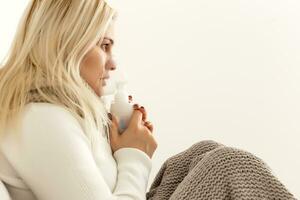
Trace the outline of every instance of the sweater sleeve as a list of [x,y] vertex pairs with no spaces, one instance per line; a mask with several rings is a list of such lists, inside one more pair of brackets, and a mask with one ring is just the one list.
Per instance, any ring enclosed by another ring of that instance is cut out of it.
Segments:
[[149,175],[151,168],[151,159],[143,152],[134,148],[124,148],[120,149],[113,154],[117,162],[118,172],[117,182],[114,191],[110,190],[96,164],[89,146],[88,140],[75,117],[62,107],[52,105],[47,107],[37,106],[27,112],[22,123],[22,134],[17,147],[10,155],[15,157],[13,164],[16,170],[39,200],[66,200],[70,199],[75,200],[140,200],[145,199],[146,188]]

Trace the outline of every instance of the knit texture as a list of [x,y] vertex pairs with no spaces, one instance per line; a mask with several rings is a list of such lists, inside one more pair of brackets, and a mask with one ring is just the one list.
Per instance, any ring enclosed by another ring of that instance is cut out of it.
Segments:
[[[45,98],[40,95],[36,89],[33,89],[29,91],[27,98],[27,103],[34,102],[48,102]],[[41,90],[49,95],[53,96],[51,97],[55,96],[54,94],[49,87],[42,87]]]
[[[40,94],[36,88],[33,88],[29,90],[26,101],[28,102],[26,103],[35,102],[44,102],[48,103],[49,101],[44,98],[46,97],[44,97]],[[44,85],[39,89],[42,91],[53,98],[54,99],[59,99],[59,98],[53,91],[50,86]],[[88,88],[87,89],[97,96],[97,94],[95,92],[87,82],[83,80],[84,85]],[[80,113],[79,114],[80,116]]]
[[147,200],[228,200],[294,200],[296,199],[276,177],[272,173],[270,169],[262,160],[250,153],[239,149],[228,147],[213,141],[203,141],[193,145],[186,150],[176,155],[171,157],[165,161],[156,176],[149,190],[146,194]]

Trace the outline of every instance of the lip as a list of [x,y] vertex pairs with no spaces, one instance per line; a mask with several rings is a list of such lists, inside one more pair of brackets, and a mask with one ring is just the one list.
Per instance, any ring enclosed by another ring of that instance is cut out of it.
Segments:
[[111,77],[109,76],[105,76],[107,77],[103,77],[99,79],[102,80],[102,84],[103,86],[107,85],[106,80],[107,80]]
[[102,81],[102,85],[106,85],[106,80],[107,80],[111,77],[108,76],[106,77],[101,78]]

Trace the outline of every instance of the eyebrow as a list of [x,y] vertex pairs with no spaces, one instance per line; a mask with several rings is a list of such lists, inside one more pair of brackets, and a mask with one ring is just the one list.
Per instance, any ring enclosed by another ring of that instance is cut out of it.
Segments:
[[103,38],[106,39],[110,41],[112,45],[114,44],[114,40],[110,38],[106,37]]

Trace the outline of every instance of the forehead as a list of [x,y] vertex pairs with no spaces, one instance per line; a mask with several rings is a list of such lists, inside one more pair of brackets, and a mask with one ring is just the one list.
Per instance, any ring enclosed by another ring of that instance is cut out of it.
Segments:
[[115,35],[114,30],[114,25],[115,27],[114,22],[113,20],[108,27],[108,29],[107,29],[104,37],[110,38],[113,39],[114,37],[114,33]]

